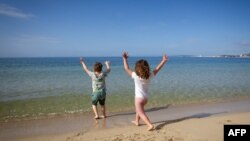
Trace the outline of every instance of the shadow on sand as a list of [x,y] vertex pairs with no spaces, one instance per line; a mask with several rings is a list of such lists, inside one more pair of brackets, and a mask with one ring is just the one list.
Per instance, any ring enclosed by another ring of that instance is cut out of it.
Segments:
[[189,116],[177,119],[171,120],[161,121],[153,122],[153,124],[161,123],[155,127],[155,130],[159,130],[163,128],[165,126],[169,124],[175,123],[178,122],[189,119],[196,118],[203,118],[218,114],[227,113],[225,112],[220,112],[216,113],[202,113],[196,114]]
[[[159,107],[149,108],[151,109],[146,109],[145,112],[151,112],[161,110],[166,109],[170,107],[170,104],[167,104],[169,105]],[[109,117],[121,116],[128,115],[133,115],[136,113],[134,112],[129,112],[125,113],[120,113],[112,115],[106,116]]]

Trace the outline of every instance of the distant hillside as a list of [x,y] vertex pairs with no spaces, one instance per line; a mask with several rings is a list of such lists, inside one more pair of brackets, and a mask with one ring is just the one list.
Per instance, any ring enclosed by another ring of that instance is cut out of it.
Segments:
[[247,53],[247,54],[233,55],[220,55],[216,57],[232,58],[250,58],[250,53]]

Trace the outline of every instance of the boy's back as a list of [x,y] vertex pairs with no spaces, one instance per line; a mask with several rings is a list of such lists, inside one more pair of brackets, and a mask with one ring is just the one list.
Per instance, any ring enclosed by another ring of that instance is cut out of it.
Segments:
[[92,81],[92,86],[93,92],[102,91],[102,90],[106,90],[105,77],[107,77],[108,73],[109,72],[104,71],[106,72],[101,73],[97,76],[94,72],[90,72],[89,75],[91,77]]

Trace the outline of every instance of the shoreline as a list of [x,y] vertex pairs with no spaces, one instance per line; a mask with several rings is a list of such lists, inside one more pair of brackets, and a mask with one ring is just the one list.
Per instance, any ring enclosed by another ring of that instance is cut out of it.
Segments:
[[[38,140],[42,139],[53,140],[71,139],[75,137],[81,137],[85,134],[93,134],[93,131],[103,132],[105,133],[106,131],[127,128],[131,128],[133,127],[130,122],[134,117],[134,112],[120,112],[118,113],[108,113],[108,117],[104,120],[105,119],[94,120],[92,115],[76,115],[36,120],[20,121],[18,122],[16,121],[4,123],[0,123],[0,130],[1,134],[0,136],[0,140],[11,140],[15,141],[24,140]],[[222,115],[242,113],[250,113],[250,100],[245,100],[226,102],[216,103],[200,104],[178,105],[167,105],[165,106],[152,108],[147,110],[147,114],[154,125],[158,126],[158,128],[165,123],[170,124],[171,122],[176,123],[182,122],[187,120],[200,119],[214,117]],[[143,126],[132,130],[138,130],[142,131],[146,130],[146,126],[142,125]]]
[[[87,115],[86,116],[92,115],[92,112],[91,107],[88,107],[88,110],[84,112],[82,111],[84,110],[68,111],[68,113],[53,113],[34,115],[30,115],[32,116],[26,115],[18,116],[10,117],[12,116],[8,117],[0,118],[0,125],[1,123],[18,122],[29,121],[38,120],[42,120],[58,118],[65,118],[75,116]],[[210,104],[222,103],[229,102],[235,102],[245,100],[250,100],[250,96],[239,96],[241,97],[225,98],[221,98],[213,99],[202,101],[203,100],[199,101],[196,100],[187,102],[183,101],[184,102],[177,101],[172,104],[168,104],[166,105],[177,106],[184,106]],[[112,114],[114,113],[118,113],[129,112],[133,111],[134,108],[133,101],[129,106],[125,107],[122,108],[122,107],[118,110],[111,111],[107,111],[108,112]],[[163,104],[155,105],[152,101],[154,100],[152,98],[150,102],[146,105],[146,109],[154,109],[154,107],[162,107]],[[107,106],[108,110],[109,110],[109,107],[111,103],[107,103]],[[121,112],[121,108],[124,109]]]

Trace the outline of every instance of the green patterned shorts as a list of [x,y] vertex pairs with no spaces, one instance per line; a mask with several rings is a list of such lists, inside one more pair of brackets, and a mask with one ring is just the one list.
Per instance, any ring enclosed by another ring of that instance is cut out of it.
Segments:
[[98,101],[99,103],[99,104],[103,106],[104,104],[105,106],[106,92],[107,91],[103,90],[101,91],[93,92],[92,95],[91,99],[92,101],[92,105],[97,105]]

